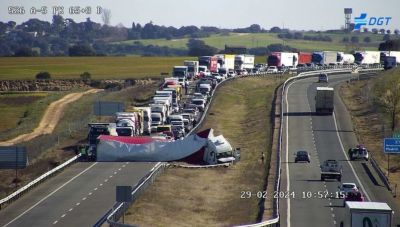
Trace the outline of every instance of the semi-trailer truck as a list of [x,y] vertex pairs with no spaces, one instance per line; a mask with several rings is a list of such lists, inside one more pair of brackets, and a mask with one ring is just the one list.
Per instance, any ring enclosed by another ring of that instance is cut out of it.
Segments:
[[237,55],[235,56],[234,65],[234,70],[244,70],[242,69],[250,70],[254,68],[254,55]]
[[300,52],[298,56],[299,56],[298,63],[299,64],[307,64],[311,63],[312,59],[312,53],[306,52]]
[[298,53],[278,52],[272,52],[270,56],[267,57],[267,62],[268,66],[272,66],[283,67],[281,66],[293,67],[297,66],[298,62],[298,57],[299,59]]
[[343,214],[343,219],[340,223],[340,227],[361,227],[365,226],[369,227],[369,226],[373,227],[377,226],[382,227],[392,227],[393,212],[391,208],[386,203],[378,202],[358,202],[346,201],[345,206],[346,212],[344,216]]
[[233,71],[235,64],[235,55],[219,54],[220,55],[215,55],[217,58],[219,68],[225,68],[227,70],[232,69]]
[[199,73],[199,62],[197,61],[193,61],[185,60],[183,65],[188,67],[188,79],[197,78],[197,77]]
[[215,56],[200,56],[199,58],[198,56],[199,65],[202,66],[206,66],[210,72],[217,72],[218,68],[218,58]]
[[334,107],[334,89],[331,87],[318,87],[316,88],[315,105],[315,109],[317,114],[326,114],[330,115],[333,113]]
[[319,65],[328,65],[332,63],[336,63],[337,61],[337,52],[331,51],[321,51],[319,52],[313,52],[312,57],[312,63]]
[[360,64],[358,65],[365,64],[379,64],[380,62],[380,57],[381,53],[378,51],[356,51],[354,54],[355,59],[355,63]]
[[343,52],[338,52],[337,55],[337,63],[342,64],[349,64],[354,63],[355,57],[354,59],[354,55],[350,54],[346,54]]

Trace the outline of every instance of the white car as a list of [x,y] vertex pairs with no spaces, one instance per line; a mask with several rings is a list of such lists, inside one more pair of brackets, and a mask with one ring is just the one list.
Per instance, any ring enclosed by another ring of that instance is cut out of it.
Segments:
[[337,187],[339,188],[340,197],[342,198],[350,191],[358,191],[358,189],[355,183],[342,183],[342,185]]
[[267,70],[267,73],[277,73],[278,72],[278,68],[275,66],[269,66]]

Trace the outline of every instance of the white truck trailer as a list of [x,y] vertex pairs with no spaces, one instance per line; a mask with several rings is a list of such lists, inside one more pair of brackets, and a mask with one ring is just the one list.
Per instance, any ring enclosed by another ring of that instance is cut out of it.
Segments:
[[242,69],[250,70],[254,68],[254,59],[255,59],[254,55],[237,55],[235,56],[234,65],[234,69],[237,70],[244,70]]
[[356,51],[354,54],[355,59],[355,63],[360,64],[358,65],[365,64],[379,64],[380,62],[380,58],[381,54],[380,51]]
[[280,52],[272,52],[270,56],[268,56],[267,60],[268,66],[275,66],[280,67],[284,66],[289,67],[293,67],[297,66],[299,58],[298,53]]
[[354,202],[346,201],[345,208],[346,206],[346,215],[342,216],[345,218],[340,223],[340,227],[357,227],[368,226],[391,227],[392,225],[393,210],[385,203],[377,202]]
[[317,114],[327,114],[331,115],[333,113],[334,107],[334,89],[331,87],[318,87],[316,88],[315,105],[315,109]]

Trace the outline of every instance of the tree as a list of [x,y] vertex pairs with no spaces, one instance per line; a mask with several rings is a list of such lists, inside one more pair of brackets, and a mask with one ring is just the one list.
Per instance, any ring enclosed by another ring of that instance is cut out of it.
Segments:
[[84,81],[92,80],[91,79],[91,74],[88,72],[83,72],[80,76],[80,78]]
[[389,114],[391,122],[391,128],[392,132],[396,129],[396,120],[399,113],[400,107],[399,109],[400,103],[400,77],[393,73],[386,76],[388,77],[382,79],[378,81],[374,88],[378,103],[385,109],[385,111]]
[[84,45],[75,45],[69,48],[69,56],[92,56],[96,55],[95,51],[94,50],[91,46],[87,44],[82,44]]
[[280,33],[281,31],[281,29],[280,28],[275,26],[276,27],[272,27],[270,30],[271,33]]
[[355,36],[352,36],[350,40],[352,43],[359,43],[359,37]]
[[109,9],[104,9],[102,10],[102,14],[101,16],[102,20],[105,25],[110,25],[111,15],[111,10]]
[[195,39],[190,39],[187,44],[189,50],[188,51],[188,55],[191,56],[211,56],[217,53],[217,49],[213,47],[206,45],[204,41]]
[[400,51],[400,39],[396,39],[398,40],[388,40],[384,42],[379,45],[379,51]]
[[23,47],[19,48],[15,53],[14,56],[17,57],[30,57],[37,56],[39,55],[37,51],[35,51],[28,47]]
[[41,71],[43,72],[38,72],[40,73],[36,74],[36,79],[39,80],[47,80],[51,79],[51,76],[49,72]]
[[364,40],[365,43],[370,43],[371,42],[371,38],[369,37],[365,37]]
[[252,33],[260,33],[262,30],[260,25],[256,24],[252,24],[249,28],[249,31]]
[[303,33],[299,32],[295,32],[294,35],[294,39],[303,39]]
[[389,34],[385,34],[383,37],[383,41],[387,41],[390,40],[390,35]]

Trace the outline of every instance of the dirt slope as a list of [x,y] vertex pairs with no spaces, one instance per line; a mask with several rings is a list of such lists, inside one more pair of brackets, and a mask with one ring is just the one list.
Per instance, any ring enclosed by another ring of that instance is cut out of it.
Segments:
[[38,127],[34,129],[34,131],[30,133],[20,135],[12,139],[6,141],[0,142],[0,146],[9,146],[14,145],[18,143],[28,141],[40,135],[48,134],[52,133],[54,129],[57,125],[63,113],[66,106],[70,103],[80,99],[83,95],[95,93],[101,91],[100,89],[92,89],[85,92],[71,93],[56,101],[50,104],[46,110],[40,122]]

